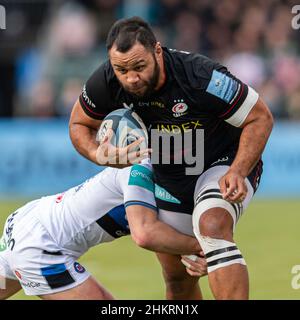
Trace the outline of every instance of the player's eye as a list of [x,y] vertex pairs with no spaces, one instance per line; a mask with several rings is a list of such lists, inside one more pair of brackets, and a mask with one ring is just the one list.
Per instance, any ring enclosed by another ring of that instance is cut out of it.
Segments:
[[122,74],[126,74],[127,72],[127,70],[123,68],[119,68],[116,70]]
[[137,66],[133,69],[138,72],[142,71],[145,67],[144,65],[139,65],[141,66]]

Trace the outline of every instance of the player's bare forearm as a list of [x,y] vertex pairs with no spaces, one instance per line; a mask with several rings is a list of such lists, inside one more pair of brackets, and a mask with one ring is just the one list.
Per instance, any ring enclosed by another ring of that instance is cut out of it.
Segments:
[[96,159],[96,152],[99,145],[96,140],[96,134],[102,120],[96,120],[92,119],[85,114],[81,107],[79,100],[77,100],[74,106],[70,117],[69,126],[69,132],[71,140],[74,146],[78,152],[86,158],[97,164],[99,164]]
[[147,241],[147,245],[146,249],[153,251],[172,254],[185,255],[198,253],[202,250],[196,238],[185,235],[177,231],[168,225],[160,221],[156,221],[156,222],[150,225],[146,226],[147,232],[150,236]]
[[242,133],[240,139],[238,152],[235,159],[230,168],[230,171],[236,172],[243,177],[246,177],[251,171],[257,163],[262,154],[273,127],[273,118],[270,111],[263,101],[260,98],[249,114],[244,123]]
[[96,152],[99,144],[97,143],[96,142],[96,134],[95,130],[79,124],[73,124],[70,128],[70,134],[71,140],[74,146],[79,153],[86,158],[97,164],[98,164],[96,158]]
[[247,195],[248,191],[245,180],[260,158],[272,129],[273,125],[273,118],[270,111],[263,101],[259,99],[255,106],[254,106],[244,122],[242,127],[243,129],[240,138],[239,146],[237,154],[227,173],[219,180],[220,190],[224,199],[231,202],[237,203],[243,201]]
[[174,254],[191,254],[200,252],[201,248],[196,238],[191,237],[180,233],[167,224],[162,222],[157,219],[157,213],[150,209],[137,205],[133,205],[126,208],[127,219],[130,227],[131,235],[136,244],[139,246],[152,251]]

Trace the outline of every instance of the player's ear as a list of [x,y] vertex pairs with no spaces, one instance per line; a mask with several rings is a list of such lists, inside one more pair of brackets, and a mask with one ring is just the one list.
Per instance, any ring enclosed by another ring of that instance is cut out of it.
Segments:
[[161,55],[162,53],[162,48],[160,42],[157,42],[155,46],[155,54],[157,55]]

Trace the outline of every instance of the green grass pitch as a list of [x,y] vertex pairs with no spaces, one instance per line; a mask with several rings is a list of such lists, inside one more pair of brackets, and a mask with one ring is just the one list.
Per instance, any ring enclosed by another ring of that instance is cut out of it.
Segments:
[[[293,276],[291,270],[294,265],[300,265],[299,242],[300,210],[300,200],[261,200],[255,199],[239,222],[235,234],[235,239],[247,262],[250,276],[250,299],[300,299],[300,290],[293,289],[291,284]],[[111,243],[100,245],[92,249],[79,260],[117,299],[164,299],[164,285],[159,265],[154,253],[136,247],[130,237],[125,237]],[[25,202],[23,201],[1,201],[0,206],[0,225],[1,231],[7,215]],[[200,280],[203,293],[205,299],[212,299],[206,276]],[[32,297],[26,297],[22,291],[10,299],[37,299]]]

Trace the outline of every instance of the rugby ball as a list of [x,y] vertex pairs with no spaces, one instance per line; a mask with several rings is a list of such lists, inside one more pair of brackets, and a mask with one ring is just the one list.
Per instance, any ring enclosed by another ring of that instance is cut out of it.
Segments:
[[148,148],[148,136],[147,129],[141,118],[137,114],[137,113],[129,109],[122,108],[113,111],[106,116],[102,122],[98,131],[97,136],[97,141],[102,142],[107,133],[107,129],[112,129],[113,135],[110,141],[114,146],[119,147],[125,147],[133,142],[137,140],[141,137],[144,137],[144,141],[140,144],[137,150],[142,150]]

